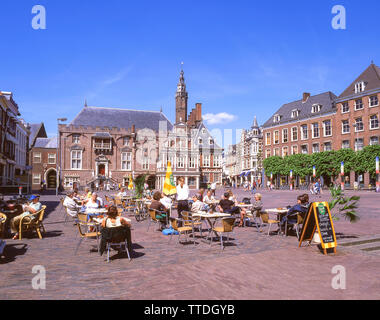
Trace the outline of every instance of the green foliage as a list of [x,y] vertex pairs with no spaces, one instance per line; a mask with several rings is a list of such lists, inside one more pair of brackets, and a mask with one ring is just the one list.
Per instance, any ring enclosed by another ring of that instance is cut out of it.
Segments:
[[361,151],[355,152],[351,149],[344,149],[337,151],[332,151],[317,153],[311,155],[303,154],[299,154],[288,156],[283,158],[278,156],[271,157],[264,160],[263,164],[267,176],[270,176],[271,171],[275,175],[284,175],[289,176],[290,170],[293,170],[293,175],[303,177],[312,175],[312,167],[316,165],[317,176],[324,176],[336,178],[339,176],[342,160],[344,162],[345,172],[349,172],[353,170],[360,174],[367,172],[369,172],[373,178],[376,176],[375,160],[378,155],[380,158],[380,146],[367,146]]
[[376,165],[375,161],[376,157],[380,157],[380,147],[379,145],[375,145],[373,146],[369,146],[365,147],[362,151],[357,152],[356,155],[354,166],[355,166],[355,171],[360,174],[362,174],[366,172],[369,172],[372,177],[376,177]]
[[142,199],[144,190],[144,186],[146,178],[147,175],[142,175],[133,180],[135,189],[135,197],[138,199]]
[[343,192],[340,187],[336,188],[331,186],[330,191],[332,199],[329,203],[330,209],[335,220],[339,220],[338,214],[344,217],[352,223],[357,222],[360,218],[356,210],[358,207],[358,203],[360,199],[360,196],[345,197]]

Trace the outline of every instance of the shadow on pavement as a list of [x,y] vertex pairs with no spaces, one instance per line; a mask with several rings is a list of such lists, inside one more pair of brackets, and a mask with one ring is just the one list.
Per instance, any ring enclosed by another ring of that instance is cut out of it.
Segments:
[[[26,244],[7,244],[5,248],[4,247],[3,258],[0,258],[0,264],[4,264],[8,263],[13,262],[15,261],[17,256],[21,256],[25,254],[27,251],[28,245]],[[22,246],[22,248],[17,248],[18,246]]]

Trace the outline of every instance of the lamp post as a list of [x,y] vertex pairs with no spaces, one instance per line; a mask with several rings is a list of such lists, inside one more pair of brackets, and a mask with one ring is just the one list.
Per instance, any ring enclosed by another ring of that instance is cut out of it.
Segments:
[[[355,152],[359,151],[359,141],[358,132],[359,134],[358,128],[358,124],[356,123],[354,124],[353,125],[356,135],[355,144]],[[358,179],[357,183],[359,189],[359,177],[358,175]],[[356,179],[356,173],[355,175],[355,181]]]
[[[60,141],[59,126],[60,122],[64,122],[67,121],[67,118],[58,118],[57,121],[57,148],[56,167],[56,196],[58,196],[60,180],[61,180],[61,158],[60,145]],[[59,167],[58,164],[58,157],[59,159]]]

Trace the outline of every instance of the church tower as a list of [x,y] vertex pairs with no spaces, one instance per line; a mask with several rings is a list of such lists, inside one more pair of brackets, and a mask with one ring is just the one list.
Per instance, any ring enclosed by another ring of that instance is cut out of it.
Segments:
[[186,86],[184,77],[184,73],[183,69],[181,69],[179,82],[177,86],[176,99],[176,124],[182,122],[186,123],[187,121],[187,112],[188,94],[186,90]]

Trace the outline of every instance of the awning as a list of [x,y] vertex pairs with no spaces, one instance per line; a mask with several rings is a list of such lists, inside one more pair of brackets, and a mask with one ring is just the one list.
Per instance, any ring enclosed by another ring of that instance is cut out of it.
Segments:
[[249,171],[245,173],[245,177],[249,177],[247,176],[252,172],[250,171]]

